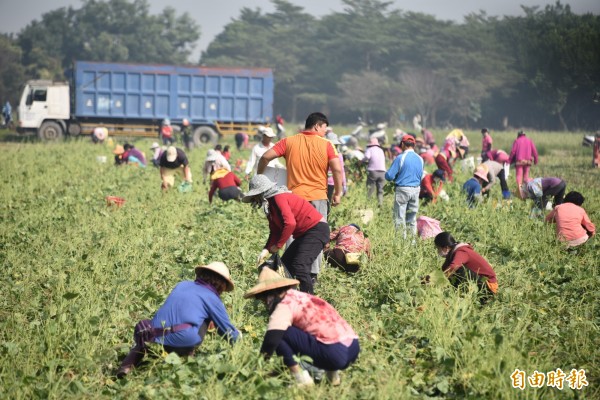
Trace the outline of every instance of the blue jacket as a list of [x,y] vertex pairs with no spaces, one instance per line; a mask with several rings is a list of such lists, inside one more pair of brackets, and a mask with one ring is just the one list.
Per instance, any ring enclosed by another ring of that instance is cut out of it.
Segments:
[[395,158],[385,175],[386,180],[394,182],[396,186],[420,187],[422,175],[423,175],[423,159],[415,153],[413,149],[407,149]]
[[233,341],[237,340],[239,332],[231,323],[225,307],[217,293],[206,286],[192,281],[184,281],[177,284],[155,315],[152,320],[152,326],[156,328],[169,327],[188,322],[193,327],[174,333],[170,333],[156,338],[155,342],[174,347],[191,347],[199,345],[203,340],[197,332],[203,324],[213,321],[220,335],[227,336]]

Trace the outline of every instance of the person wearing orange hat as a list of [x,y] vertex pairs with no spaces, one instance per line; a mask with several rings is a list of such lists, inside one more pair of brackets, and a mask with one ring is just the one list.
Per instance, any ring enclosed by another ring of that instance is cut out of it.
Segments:
[[229,270],[223,262],[214,262],[195,268],[195,281],[183,281],[178,283],[151,320],[140,320],[134,330],[134,338],[135,344],[120,366],[116,376],[120,378],[126,375],[141,362],[148,350],[150,342],[162,345],[167,353],[174,352],[181,356],[193,355],[196,348],[201,345],[210,322],[214,324],[219,335],[231,342],[235,342],[241,337],[241,333],[231,322],[226,309],[220,297],[222,293],[231,291],[235,288]]
[[402,229],[404,238],[408,229],[413,235],[417,235],[416,220],[416,216],[419,209],[419,195],[424,163],[422,158],[415,153],[414,149],[416,141],[414,137],[410,135],[404,135],[401,141],[402,153],[395,158],[385,175],[385,180],[394,182],[395,188],[395,198],[393,211],[395,230]]
[[126,163],[126,159],[124,157],[125,150],[123,145],[117,145],[113,151],[115,163],[118,166]]
[[471,178],[465,182],[462,188],[463,192],[465,192],[467,198],[467,202],[470,208],[473,208],[476,204],[476,202],[481,201],[482,197],[481,198],[482,187],[484,183],[488,184],[488,178],[487,176],[488,172],[486,166],[481,165],[476,168],[474,173],[472,178]]
[[244,298],[256,298],[264,303],[269,313],[269,321],[260,352],[267,359],[275,353],[283,358],[284,363],[292,374],[298,386],[310,386],[315,383],[307,371],[302,369],[297,360],[296,355],[310,356],[314,367],[325,370],[327,380],[334,386],[341,384],[340,371],[348,368],[358,357],[360,350],[358,336],[350,325],[340,315],[331,304],[316,296],[295,290],[298,280],[285,278],[267,267],[261,270],[257,284],[245,293]]

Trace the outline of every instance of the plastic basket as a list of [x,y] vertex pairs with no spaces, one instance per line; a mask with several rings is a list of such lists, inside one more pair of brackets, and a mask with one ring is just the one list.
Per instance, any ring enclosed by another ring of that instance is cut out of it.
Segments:
[[123,198],[115,196],[108,196],[104,199],[106,200],[107,206],[111,207],[114,206],[118,208],[122,207],[126,200]]

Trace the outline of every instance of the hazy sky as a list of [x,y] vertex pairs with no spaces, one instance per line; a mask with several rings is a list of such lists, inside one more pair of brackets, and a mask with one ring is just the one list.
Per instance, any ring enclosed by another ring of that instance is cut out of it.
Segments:
[[[272,2],[264,0],[148,0],[153,14],[158,13],[167,6],[173,7],[179,13],[188,12],[201,27],[201,37],[192,56],[192,60],[198,60],[200,52],[205,49],[212,40],[232,18],[238,18],[241,7],[260,8],[265,12],[273,11]],[[417,1],[395,0],[391,8],[407,11],[421,12],[433,15],[439,19],[453,20],[459,22],[469,13],[485,10],[490,16],[523,15],[520,5],[543,7],[548,4],[554,4],[556,0],[421,0]],[[17,33],[33,20],[41,18],[42,14],[61,7],[72,6],[80,9],[82,0],[0,0],[0,32],[10,32]],[[306,12],[318,17],[336,11],[342,11],[344,6],[341,0],[290,0],[290,2],[304,8]],[[600,0],[563,0],[561,3],[570,5],[573,12],[579,14],[590,12],[600,15]]]

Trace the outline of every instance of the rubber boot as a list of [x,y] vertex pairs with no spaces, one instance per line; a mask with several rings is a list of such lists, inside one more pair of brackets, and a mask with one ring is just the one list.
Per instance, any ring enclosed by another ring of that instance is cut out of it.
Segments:
[[511,192],[508,190],[504,191],[502,191],[503,200],[504,199],[510,199],[511,195]]

